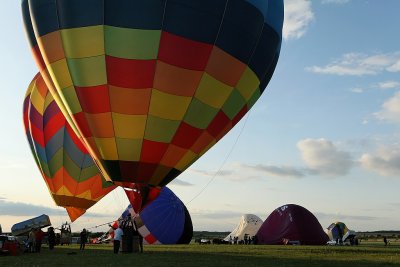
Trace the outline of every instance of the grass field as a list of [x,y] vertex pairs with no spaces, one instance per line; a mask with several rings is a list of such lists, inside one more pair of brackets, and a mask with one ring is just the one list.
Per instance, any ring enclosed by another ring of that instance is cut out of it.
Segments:
[[385,266],[400,266],[400,244],[393,244],[389,247],[385,247],[381,244],[366,244],[356,247],[314,246],[300,246],[226,245],[206,245],[192,244],[190,245],[175,245],[145,246],[143,254],[136,253],[130,254],[113,254],[111,245],[87,245],[85,251],[79,251],[79,246],[75,245],[67,246],[58,246],[51,252],[45,245],[41,253],[29,254],[25,253],[18,256],[0,256],[0,266],[109,266],[113,265],[134,266],[372,266],[376,265]]

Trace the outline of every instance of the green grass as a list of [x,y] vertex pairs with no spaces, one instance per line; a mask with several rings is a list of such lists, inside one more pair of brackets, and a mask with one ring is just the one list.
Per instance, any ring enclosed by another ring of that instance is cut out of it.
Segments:
[[[371,266],[375,265],[388,266],[400,266],[400,245],[396,244],[386,248],[381,244],[367,244],[356,247],[304,246],[300,246],[226,245],[206,245],[193,244],[189,245],[174,245],[144,246],[144,254],[113,254],[111,245],[87,245],[85,251],[79,251],[78,245],[64,246],[57,246],[52,252],[45,246],[40,254],[22,254],[18,256],[0,256],[0,266],[109,266],[113,265],[120,266],[215,266],[342,266]],[[73,252],[77,254],[68,255]]]

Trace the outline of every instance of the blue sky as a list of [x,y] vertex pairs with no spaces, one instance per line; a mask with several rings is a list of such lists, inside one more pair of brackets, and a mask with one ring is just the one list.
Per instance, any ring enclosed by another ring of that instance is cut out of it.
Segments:
[[[191,214],[195,230],[207,230],[232,231],[243,213],[253,213],[264,219],[277,207],[290,203],[301,205],[313,212],[324,227],[337,220],[345,222],[351,230],[400,230],[400,211],[400,143],[400,53],[399,18],[400,2],[396,0],[379,1],[375,0],[285,0],[284,42],[276,71],[266,91],[250,112],[229,134],[169,186],[187,206]],[[14,223],[44,213],[49,214],[54,226],[68,219],[64,210],[55,206],[51,198],[29,151],[22,124],[22,103],[27,86],[37,72],[23,29],[19,1],[0,1],[0,22],[2,29],[0,48],[1,119],[0,144],[0,223],[7,232]],[[128,203],[123,192],[117,189],[106,197],[73,224],[72,229],[76,231],[110,221],[119,216]],[[92,228],[95,232],[105,228]]]

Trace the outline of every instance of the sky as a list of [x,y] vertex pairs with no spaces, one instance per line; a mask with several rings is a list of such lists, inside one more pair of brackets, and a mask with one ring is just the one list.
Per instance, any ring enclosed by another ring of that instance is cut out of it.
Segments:
[[[325,229],[334,221],[341,221],[355,231],[400,230],[400,77],[400,51],[399,18],[400,1],[396,0],[285,0],[285,17],[281,55],[274,75],[266,90],[250,112],[217,144],[168,186],[186,205],[191,215],[194,230],[219,231],[232,231],[244,213],[256,214],[264,221],[274,209],[286,204],[302,205],[313,213]],[[27,87],[38,70],[31,55],[23,27],[19,1],[0,1],[0,24],[2,29],[0,47],[0,81],[1,87],[0,126],[0,223],[4,231],[10,231],[13,224],[44,213],[49,215],[53,225],[57,226],[68,220],[67,211],[55,205],[35,164],[24,133],[22,118],[22,104]],[[91,231],[105,231],[107,226],[94,227],[115,220],[129,204],[124,192],[118,188],[101,200],[84,215],[72,224],[72,231],[80,231],[84,226]]]

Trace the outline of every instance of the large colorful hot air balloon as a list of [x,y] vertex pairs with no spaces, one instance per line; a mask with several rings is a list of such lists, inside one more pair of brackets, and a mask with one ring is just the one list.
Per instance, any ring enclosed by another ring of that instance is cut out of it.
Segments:
[[40,74],[37,74],[29,86],[25,97],[23,109],[23,117],[25,129],[32,153],[41,173],[56,204],[65,208],[70,216],[71,222],[75,220],[98,201],[116,187],[113,184],[106,181],[101,175],[89,154],[70,127],[48,90],[46,85]]
[[[113,226],[118,225],[125,219],[128,214],[135,220],[139,233],[143,236],[145,244],[189,244],[193,235],[193,228],[190,215],[186,207],[178,197],[168,188],[164,187],[158,198],[157,198],[147,206],[137,215],[130,204]],[[111,228],[109,234],[113,235],[113,228]]]
[[[137,183],[157,187],[163,187],[185,170],[228,132],[250,109],[264,91],[274,71],[280,52],[283,17],[283,0],[125,0],[22,0],[22,6],[27,32],[31,40],[32,50],[37,60],[43,56],[43,62],[38,61],[41,73],[48,73],[54,85],[50,90],[66,117],[70,118],[106,179],[121,182]],[[33,49],[36,42],[39,49]]]

